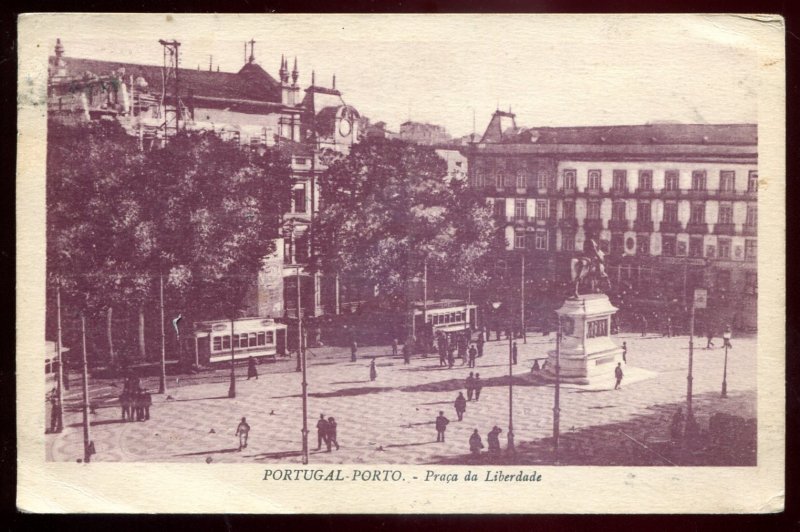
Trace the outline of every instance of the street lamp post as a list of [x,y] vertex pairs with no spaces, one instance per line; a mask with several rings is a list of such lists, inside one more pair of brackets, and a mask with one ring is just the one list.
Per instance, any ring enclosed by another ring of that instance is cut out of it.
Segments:
[[88,365],[87,359],[86,338],[85,315],[81,312],[82,355],[83,383],[83,403],[82,407],[83,415],[84,458],[83,459],[85,463],[89,463],[91,459],[91,455],[95,453],[93,441],[91,441],[89,411]]
[[57,432],[61,432],[63,428],[63,392],[64,386],[69,376],[65,374],[62,346],[61,311],[60,290],[60,286],[56,285],[56,292],[57,322],[57,358],[58,362],[57,385],[56,391],[58,408],[57,412]]
[[556,363],[555,368],[556,376],[554,392],[553,423],[554,458],[554,463],[558,463],[559,455],[560,418],[560,346],[562,334],[562,329],[561,316],[559,316],[556,340]]
[[[509,368],[509,423],[507,437],[508,446],[507,449],[509,453],[514,453],[515,449],[513,427],[513,343],[512,336],[509,335],[509,356],[508,360]],[[492,303],[492,307],[496,311],[500,308],[501,302],[497,301]]]
[[522,249],[521,258],[521,285],[520,289],[521,311],[521,332],[524,345],[527,343],[527,339],[525,321],[525,253]]
[[721,397],[723,398],[727,398],[727,368],[728,350],[729,342],[732,336],[730,331],[726,330],[723,334],[724,348],[725,349],[724,362],[723,378],[722,382]]
[[161,364],[159,382],[159,389],[158,393],[162,394],[166,393],[166,371],[165,360],[166,356],[165,339],[165,328],[164,321],[165,321],[164,308],[163,273],[159,276],[160,286],[160,307],[161,329]]
[[235,364],[235,357],[234,336],[235,332],[234,329],[235,317],[231,316],[231,322],[230,345],[231,346],[230,377],[228,396],[230,398],[236,398],[236,387]]
[[297,303],[297,310],[298,332],[298,350],[296,364],[296,372],[302,372],[302,363],[301,358],[304,351],[303,346],[302,320],[301,299],[301,286],[300,267],[298,264],[296,267]]

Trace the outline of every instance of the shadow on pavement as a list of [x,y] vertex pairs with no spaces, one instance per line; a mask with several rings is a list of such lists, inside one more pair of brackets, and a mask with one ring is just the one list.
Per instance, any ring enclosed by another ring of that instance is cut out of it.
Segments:
[[270,459],[290,458],[291,457],[301,456],[303,451],[275,451],[277,452],[263,453],[252,455],[242,456],[245,458],[252,458],[257,460]]
[[[456,391],[465,389],[465,382],[464,378],[459,378],[411,386],[401,387],[400,390],[404,392],[426,392],[449,391]],[[508,376],[499,376],[481,380],[483,387],[508,386],[509,381]],[[542,386],[545,384],[540,382],[533,382],[516,374],[513,379],[514,386]]]
[[309,397],[319,398],[340,397],[363,395],[374,393],[379,393],[393,390],[393,387],[364,387],[360,388],[348,388],[329,392],[309,393]]
[[204,451],[189,453],[178,454],[174,456],[195,456],[215,454],[230,453],[237,452],[239,451],[238,447],[233,447],[235,448],[221,449],[208,451]]
[[229,398],[226,394],[225,396],[205,397],[201,398],[197,398],[179,399],[173,400],[176,402],[200,401],[209,400],[225,399],[229,399]]
[[[129,422],[124,420],[118,419],[113,419],[109,420],[94,421],[90,422],[90,426],[97,426],[114,424],[125,423]],[[77,422],[79,423],[73,423],[66,426],[73,428],[84,426],[82,422]],[[136,422],[131,421],[132,424]]]
[[433,444],[437,443],[434,439],[433,441],[421,442],[405,444],[390,444],[385,446],[385,448],[397,448],[417,446]]

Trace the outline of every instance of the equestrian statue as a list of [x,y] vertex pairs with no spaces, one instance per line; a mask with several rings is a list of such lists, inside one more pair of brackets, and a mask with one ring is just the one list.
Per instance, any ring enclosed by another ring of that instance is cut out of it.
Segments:
[[610,282],[606,272],[604,254],[593,236],[588,235],[584,242],[582,255],[571,260],[571,268],[572,280],[574,284],[574,291],[573,295],[576,300],[579,296],[579,288],[582,282],[588,279],[591,293],[596,293],[604,291],[600,288],[601,281],[606,290],[610,289]]

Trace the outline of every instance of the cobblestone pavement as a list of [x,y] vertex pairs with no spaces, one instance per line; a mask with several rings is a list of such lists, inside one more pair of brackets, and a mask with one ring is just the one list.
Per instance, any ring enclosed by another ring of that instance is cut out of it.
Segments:
[[[418,464],[467,461],[469,435],[477,427],[486,444],[486,434],[495,424],[502,428],[501,443],[505,448],[509,408],[507,341],[490,341],[474,369],[485,383],[479,402],[469,402],[463,422],[458,421],[452,404],[470,370],[457,359],[454,369],[440,368],[436,357],[415,357],[409,366],[391,356],[387,347],[360,348],[358,362],[350,362],[348,348],[315,348],[308,361],[308,416],[310,464]],[[97,452],[92,461],[300,463],[301,442],[301,378],[292,359],[261,366],[260,379],[246,381],[246,367],[237,368],[237,397],[227,398],[228,377],[224,370],[200,377],[169,378],[167,395],[154,395],[150,421],[122,423],[116,397],[121,391],[121,383],[97,382],[92,386],[92,438]],[[607,387],[563,386],[561,396],[561,427],[567,442],[571,433],[603,435],[602,431],[584,432],[590,428],[622,424],[633,433],[656,438],[662,421],[664,438],[668,433],[668,410],[685,400],[688,351],[688,337],[663,338],[656,335],[620,334],[615,340],[627,342],[629,373],[640,367],[656,376],[627,384],[615,392],[611,376]],[[731,410],[748,417],[755,417],[756,338],[734,338],[728,361],[728,400],[718,398],[723,372],[723,349],[700,349],[706,340],[697,338],[694,360],[694,392],[699,397],[696,414],[701,422],[714,412]],[[543,439],[552,435],[553,384],[543,384],[529,378],[533,358],[543,358],[554,345],[554,336],[530,335],[527,345],[518,340],[519,364],[514,367],[514,431],[519,449],[528,449],[526,462],[535,462]],[[48,459],[69,462],[82,457],[82,430],[78,379],[75,375],[66,402],[64,432],[46,435]],[[331,452],[318,451],[315,425],[320,413],[337,418],[340,450]],[[239,452],[235,429],[243,415],[252,427],[248,447]],[[436,443],[434,420],[440,409],[451,420],[444,443]],[[377,380],[369,381],[369,357],[376,356]],[[157,388],[153,378],[144,383],[151,392]],[[648,420],[637,429],[638,420]]]

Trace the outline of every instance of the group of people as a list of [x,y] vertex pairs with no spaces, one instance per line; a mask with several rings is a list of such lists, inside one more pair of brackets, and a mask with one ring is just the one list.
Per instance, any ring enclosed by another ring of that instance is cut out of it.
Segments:
[[450,337],[442,331],[437,334],[436,346],[439,357],[439,363],[441,367],[446,367],[453,368],[456,356],[462,360],[462,365],[468,364],[470,368],[476,366],[476,358],[482,356],[483,352],[483,332],[480,333],[477,342],[471,344],[470,331],[463,332]]
[[150,408],[152,404],[152,398],[150,393],[141,388],[139,378],[135,376],[130,376],[125,379],[123,391],[119,397],[119,401],[121,408],[121,419],[124,421],[145,421],[150,419]]
[[326,448],[326,452],[331,452],[332,446],[335,446],[336,450],[340,448],[337,437],[337,423],[333,417],[328,417],[327,420],[322,412],[316,426],[317,428],[317,437],[318,441],[316,450],[320,451],[324,442]]
[[[499,436],[503,432],[496,424],[487,435],[487,441],[489,446],[488,450],[490,454],[499,454],[501,451]],[[435,425],[437,433],[437,442],[445,442],[445,433],[450,420],[444,416],[444,412],[440,411],[435,421]],[[478,456],[484,447],[482,439],[477,429],[474,430],[469,439],[469,446],[471,454]],[[465,408],[465,400],[460,392],[457,400],[457,404],[461,403],[462,407]],[[463,411],[457,405],[457,411],[459,414],[459,420],[462,420]]]

